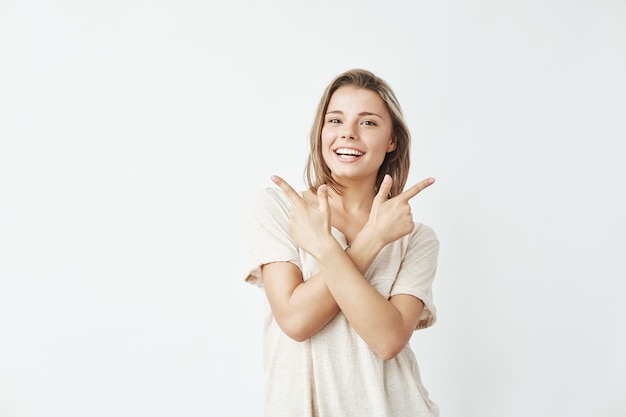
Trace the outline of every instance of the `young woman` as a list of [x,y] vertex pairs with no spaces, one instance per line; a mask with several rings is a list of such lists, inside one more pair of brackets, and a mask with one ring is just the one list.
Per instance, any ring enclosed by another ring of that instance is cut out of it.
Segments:
[[270,310],[264,328],[265,417],[407,417],[438,416],[438,408],[422,384],[415,356],[408,343],[414,330],[428,327],[435,322],[436,312],[432,297],[432,283],[436,272],[439,243],[431,227],[413,221],[409,200],[435,181],[428,178],[403,191],[409,171],[410,135],[395,94],[385,81],[365,70],[351,70],[337,76],[326,89],[320,101],[310,137],[310,153],[305,171],[308,189],[300,194],[279,176],[273,176],[272,181],[278,186],[265,189],[254,198],[250,213],[249,234],[250,271],[246,281],[264,288]]

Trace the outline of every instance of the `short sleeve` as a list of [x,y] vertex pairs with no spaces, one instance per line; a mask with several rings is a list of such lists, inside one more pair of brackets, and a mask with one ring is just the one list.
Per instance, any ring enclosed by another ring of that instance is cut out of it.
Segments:
[[403,258],[397,277],[391,289],[390,296],[402,294],[412,295],[420,299],[424,304],[424,309],[415,329],[423,329],[432,326],[436,320],[436,309],[433,302],[432,285],[436,274],[439,250],[439,241],[433,230],[424,224],[416,223],[414,230],[410,236],[407,252]]
[[284,261],[293,263],[301,269],[298,247],[291,238],[288,232],[288,225],[291,203],[283,191],[275,188],[266,188],[253,197],[249,208],[247,229],[248,237],[248,263],[245,281],[256,286],[262,287],[261,266],[268,263]]

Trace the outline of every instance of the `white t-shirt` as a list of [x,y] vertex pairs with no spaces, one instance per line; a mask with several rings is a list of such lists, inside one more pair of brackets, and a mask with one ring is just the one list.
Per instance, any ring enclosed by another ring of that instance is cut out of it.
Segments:
[[[437,417],[439,412],[422,383],[415,355],[409,344],[393,359],[385,361],[372,352],[340,312],[320,331],[303,342],[294,341],[282,331],[274,319],[268,305],[268,313],[264,326],[263,356],[265,393],[265,417]],[[365,278],[383,295],[388,298],[397,294],[410,294],[422,300],[425,307],[416,329],[429,327],[436,321],[436,312],[432,298],[432,283],[436,272],[439,244],[435,233],[426,225],[416,223],[412,233],[384,247],[365,274]],[[299,267],[305,281],[320,271],[314,258],[296,246],[288,232],[289,213],[292,203],[279,188],[267,188],[254,198],[249,217],[249,273],[244,280],[262,288],[261,266],[267,263],[281,261],[291,262]],[[331,232],[345,248],[347,239],[334,227]]]

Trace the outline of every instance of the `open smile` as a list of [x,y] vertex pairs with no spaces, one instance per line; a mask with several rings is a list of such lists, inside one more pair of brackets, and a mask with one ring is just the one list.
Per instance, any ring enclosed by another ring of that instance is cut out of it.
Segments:
[[343,148],[338,148],[334,150],[334,153],[341,159],[349,160],[353,160],[358,158],[364,155],[365,153],[357,149],[351,148],[347,148],[341,147]]

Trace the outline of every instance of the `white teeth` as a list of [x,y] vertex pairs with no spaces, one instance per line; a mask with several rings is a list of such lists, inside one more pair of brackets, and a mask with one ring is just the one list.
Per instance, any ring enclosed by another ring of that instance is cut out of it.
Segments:
[[344,148],[340,148],[335,150],[335,153],[339,155],[346,155],[359,156],[363,155],[363,152],[361,152],[355,149]]

